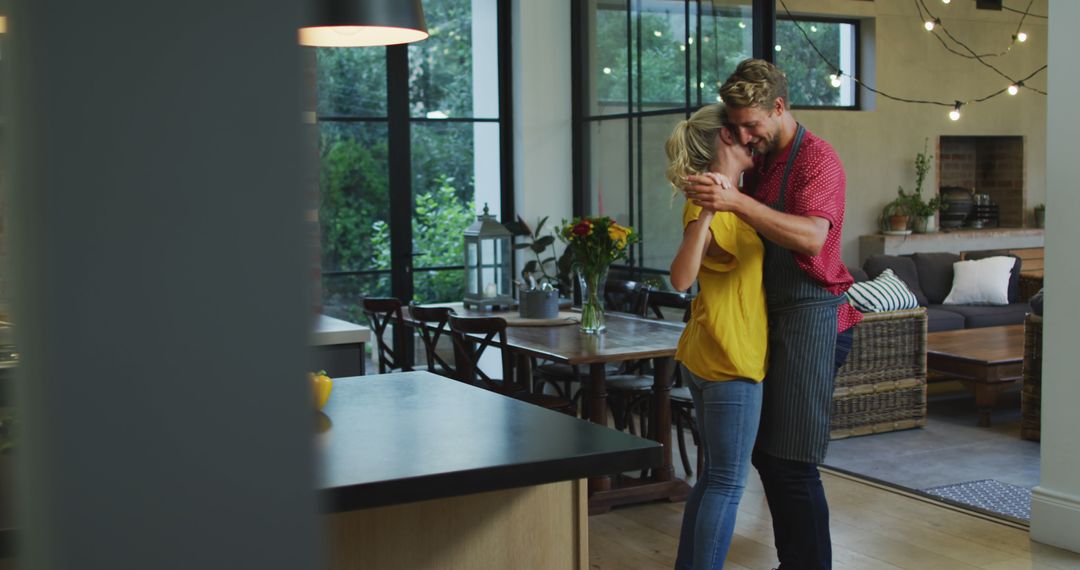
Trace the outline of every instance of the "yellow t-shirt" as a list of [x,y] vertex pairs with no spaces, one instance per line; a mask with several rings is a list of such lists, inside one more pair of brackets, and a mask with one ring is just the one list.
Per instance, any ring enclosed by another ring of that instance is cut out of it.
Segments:
[[[730,212],[717,212],[710,223],[713,238],[719,247],[732,254],[733,260],[723,263],[705,256],[698,274],[700,291],[692,303],[692,315],[680,339],[675,357],[697,376],[710,380],[728,380],[740,377],[760,382],[765,376],[767,361],[767,314],[762,275],[764,256],[763,244],[753,228]],[[684,207],[683,220],[684,227],[699,217],[702,208],[687,200]]]

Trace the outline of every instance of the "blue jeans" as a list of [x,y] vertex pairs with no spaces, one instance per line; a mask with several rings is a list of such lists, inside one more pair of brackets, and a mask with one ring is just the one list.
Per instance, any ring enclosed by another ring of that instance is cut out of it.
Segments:
[[676,564],[677,569],[710,569],[723,567],[734,530],[738,506],[743,493],[759,424],[763,388],[760,383],[742,379],[719,381],[704,380],[694,375],[680,364],[681,371],[688,384],[694,401],[701,446],[698,452],[705,454],[703,470],[686,502]]

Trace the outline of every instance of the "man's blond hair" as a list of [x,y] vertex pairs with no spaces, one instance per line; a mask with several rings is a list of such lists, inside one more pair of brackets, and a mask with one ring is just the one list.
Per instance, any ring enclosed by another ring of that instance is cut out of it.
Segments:
[[720,94],[725,105],[738,108],[755,107],[771,111],[777,98],[783,98],[786,106],[788,99],[788,83],[785,75],[778,67],[771,63],[760,59],[746,59],[739,64],[735,71],[726,81],[720,89]]

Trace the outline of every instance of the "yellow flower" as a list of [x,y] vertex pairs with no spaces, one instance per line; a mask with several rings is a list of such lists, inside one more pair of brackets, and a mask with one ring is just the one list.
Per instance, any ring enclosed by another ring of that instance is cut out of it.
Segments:
[[626,246],[630,232],[630,229],[619,225],[613,222],[608,229],[608,234],[611,240],[616,243],[618,249],[622,249]]

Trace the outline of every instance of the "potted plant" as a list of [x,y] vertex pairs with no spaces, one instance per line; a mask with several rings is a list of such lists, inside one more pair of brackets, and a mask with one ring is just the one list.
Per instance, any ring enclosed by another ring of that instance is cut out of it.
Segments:
[[924,150],[916,155],[915,162],[916,180],[914,192],[906,193],[901,185],[898,189],[898,199],[906,201],[907,205],[906,210],[910,218],[912,229],[917,233],[928,233],[936,231],[936,226],[935,222],[937,213],[946,206],[940,195],[925,201],[921,193],[922,186],[930,167],[933,156],[928,154],[927,150],[928,138],[924,143]]
[[544,217],[538,221],[535,230],[530,229],[525,223],[519,220],[519,224],[523,230],[521,234],[527,240],[514,245],[515,249],[532,251],[535,259],[529,260],[521,271],[522,279],[519,290],[519,315],[525,318],[555,318],[558,314],[558,305],[557,274],[549,274],[547,268],[554,265],[556,259],[554,255],[542,257],[546,250],[555,243],[555,235],[542,236],[541,232],[548,218]]
[[1038,228],[1045,228],[1045,204],[1041,203],[1034,206],[1034,212],[1035,226]]
[[910,217],[910,199],[904,195],[901,189],[899,196],[885,206],[882,211],[879,221],[881,229],[885,232],[902,232],[907,231]]

